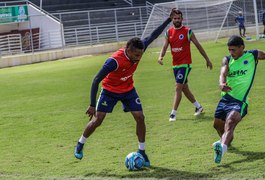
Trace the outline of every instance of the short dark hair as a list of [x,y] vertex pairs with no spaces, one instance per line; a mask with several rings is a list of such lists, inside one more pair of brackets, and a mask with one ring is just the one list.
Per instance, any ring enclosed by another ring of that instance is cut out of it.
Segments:
[[240,36],[234,35],[230,37],[228,41],[227,46],[239,46],[243,45],[244,47],[244,42],[242,38]]
[[182,19],[183,17],[183,15],[181,11],[177,9],[173,9],[172,12],[173,13],[177,15],[180,15]]
[[143,50],[145,48],[144,44],[140,38],[139,37],[135,37],[131,39],[127,42],[126,47],[127,48],[133,49],[134,50],[135,49],[139,49]]

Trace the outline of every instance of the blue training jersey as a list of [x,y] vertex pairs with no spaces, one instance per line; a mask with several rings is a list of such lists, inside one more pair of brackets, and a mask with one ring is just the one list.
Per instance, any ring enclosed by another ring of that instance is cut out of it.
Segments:
[[245,22],[244,16],[237,16],[236,19],[235,19],[239,26],[240,27],[244,26],[244,22]]

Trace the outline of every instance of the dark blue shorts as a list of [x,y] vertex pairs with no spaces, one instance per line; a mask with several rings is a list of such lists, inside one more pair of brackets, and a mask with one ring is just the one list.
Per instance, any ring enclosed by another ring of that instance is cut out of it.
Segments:
[[231,111],[236,111],[240,113],[242,119],[247,113],[247,109],[248,105],[247,104],[236,99],[227,94],[224,96],[223,96],[221,100],[220,100],[215,112],[215,118],[222,119],[224,122]]
[[175,77],[176,83],[185,84],[188,82],[188,76],[191,70],[191,66],[188,64],[187,64],[183,66],[182,65],[178,67],[179,66],[173,67],[173,72]]
[[134,111],[142,111],[142,106],[139,97],[134,87],[131,91],[124,93],[115,93],[102,89],[102,90],[98,99],[96,110],[100,112],[104,112],[108,113],[112,112],[114,107],[118,101],[121,101],[123,105],[123,109],[125,112]]

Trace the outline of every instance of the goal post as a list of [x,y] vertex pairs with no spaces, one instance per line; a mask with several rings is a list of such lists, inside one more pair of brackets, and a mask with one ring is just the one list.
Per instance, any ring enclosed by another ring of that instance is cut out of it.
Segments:
[[[255,34],[258,38],[258,33],[259,25],[258,20],[256,17],[257,12],[254,1],[257,0],[244,0],[243,2],[240,0],[176,0],[176,1],[154,4],[148,20],[142,35],[142,39],[147,36],[167,18],[172,8],[176,8],[182,11],[183,15],[183,24],[191,28],[197,35],[198,39],[213,40],[217,41],[220,38],[229,36],[235,34],[239,34],[237,26],[235,22],[235,18],[238,14],[239,11],[242,11],[245,18],[246,33],[250,36]],[[249,7],[246,9],[243,7]],[[246,4],[241,4],[244,2]]]

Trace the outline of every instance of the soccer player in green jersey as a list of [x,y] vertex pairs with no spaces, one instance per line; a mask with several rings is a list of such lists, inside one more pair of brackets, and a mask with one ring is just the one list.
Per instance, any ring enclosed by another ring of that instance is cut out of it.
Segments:
[[245,46],[242,38],[234,35],[229,39],[227,44],[230,55],[223,58],[219,81],[219,87],[221,90],[222,97],[216,109],[215,114],[214,127],[219,135],[220,136],[220,140],[214,143],[213,146],[215,154],[214,155],[214,159],[215,163],[220,163],[223,156],[226,151],[228,146],[233,139],[233,134],[236,126],[247,113],[248,101],[248,95],[252,86],[255,75],[257,65],[259,60],[265,60],[265,52],[258,50],[250,50],[246,51],[244,50]]

